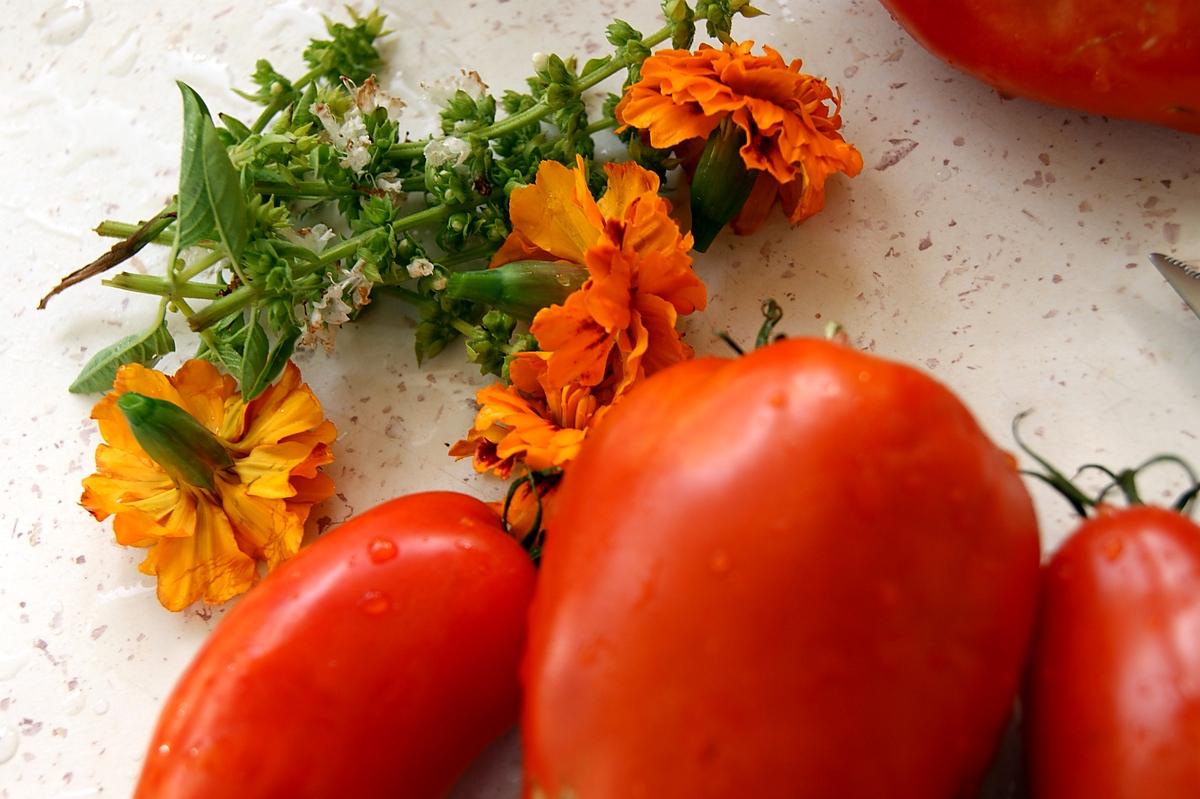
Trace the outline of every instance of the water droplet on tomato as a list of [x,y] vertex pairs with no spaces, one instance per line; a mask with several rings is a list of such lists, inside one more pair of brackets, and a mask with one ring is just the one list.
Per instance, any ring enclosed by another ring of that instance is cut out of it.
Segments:
[[1102,550],[1105,557],[1111,561],[1117,559],[1121,554],[1123,547],[1122,541],[1118,538],[1112,538],[1104,542]]
[[722,575],[727,573],[730,569],[730,562],[728,554],[723,549],[717,549],[711,555],[709,561],[709,568],[715,574]]
[[193,746],[188,749],[188,753],[189,757],[194,758],[198,757],[200,753],[199,747]]
[[467,551],[472,549],[474,547],[470,541],[460,540],[456,540],[456,547],[462,550]]
[[388,561],[394,558],[397,553],[397,549],[393,541],[383,538],[376,538],[369,543],[368,551],[371,561],[378,564]]
[[369,615],[379,615],[389,610],[391,605],[390,600],[384,593],[377,591],[368,591],[363,596],[359,602],[359,608]]
[[164,755],[170,754],[171,748],[169,744],[165,743],[159,746],[157,750],[159,754]]

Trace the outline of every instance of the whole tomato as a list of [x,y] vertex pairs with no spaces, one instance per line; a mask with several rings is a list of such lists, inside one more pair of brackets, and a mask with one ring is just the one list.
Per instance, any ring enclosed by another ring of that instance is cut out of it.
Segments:
[[961,402],[944,386],[910,368],[820,340],[788,340],[735,360],[701,359],[663,370],[615,407],[564,476],[551,522],[530,620],[522,716],[528,796],[579,799],[737,797],[808,799],[896,797],[950,799],[976,787],[1011,710],[1034,621],[1040,545],[1032,506],[1011,459],[990,443]]
[[480,501],[454,493],[425,493],[392,500],[346,522],[272,573],[229,613],[203,647],[167,701],[155,730],[135,796],[144,799],[303,797],[443,797],[472,759],[516,720],[519,707],[518,668],[535,574],[529,556],[502,531],[497,515]]
[[938,57],[1007,93],[1085,111],[1152,122],[1200,133],[1200,4],[1193,0],[1155,0],[1148,2],[1108,0],[880,0],[914,38]]
[[1025,702],[1025,728],[1032,792],[1037,799],[1171,799],[1200,796],[1200,527],[1172,510],[1142,506],[1119,510],[1107,509],[1083,524],[1052,557],[1043,573],[1041,605]]

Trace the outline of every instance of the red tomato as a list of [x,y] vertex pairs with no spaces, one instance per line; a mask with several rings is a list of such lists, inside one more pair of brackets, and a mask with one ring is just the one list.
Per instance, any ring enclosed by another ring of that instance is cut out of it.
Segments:
[[1026,704],[1026,735],[1033,796],[1046,799],[1170,799],[1200,796],[1200,527],[1177,513],[1152,506],[1104,512],[1083,524],[1047,563]]
[[445,794],[468,764],[494,738],[515,723],[519,705],[518,665],[535,574],[529,556],[501,530],[497,515],[478,500],[452,493],[425,493],[393,500],[350,520],[280,567],[228,614],[204,646],[167,701],[154,734],[135,796],[143,799],[303,797],[437,797]]
[[1067,0],[1061,3],[1044,0],[881,0],[905,29],[936,56],[1007,93],[1095,113],[1153,122],[1193,132],[1200,132],[1200,4],[1194,0],[1154,0],[1148,3],[1123,0]]
[[944,387],[913,369],[824,341],[788,340],[736,360],[700,359],[661,372],[615,407],[568,471],[560,488],[531,614],[523,715],[528,795],[579,799],[737,797],[947,799],[977,785],[1012,707],[1034,619],[1040,546],[1032,506],[1011,459],[991,444],[960,402]]

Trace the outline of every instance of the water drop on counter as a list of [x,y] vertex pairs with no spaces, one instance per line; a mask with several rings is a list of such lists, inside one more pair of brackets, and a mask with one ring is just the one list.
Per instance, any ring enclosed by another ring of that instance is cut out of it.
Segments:
[[91,708],[94,713],[98,715],[104,715],[110,710],[110,703],[105,698],[98,698],[92,702]]
[[108,73],[115,77],[124,77],[132,71],[137,62],[141,46],[141,35],[135,30],[129,30],[116,45],[109,49],[104,60]]
[[14,757],[17,751],[19,743],[19,736],[16,730],[6,725],[0,725],[0,764],[6,763]]
[[42,15],[38,24],[42,32],[42,39],[48,43],[58,45],[68,45],[81,37],[92,21],[91,11],[85,0],[58,0],[49,5]]
[[0,654],[0,681],[12,679],[17,675],[29,660],[30,650],[26,650],[21,652]]
[[952,175],[952,170],[947,167],[942,167],[935,172],[935,177],[937,181],[942,182],[948,181]]
[[369,543],[368,552],[369,556],[372,562],[379,564],[393,559],[397,555],[397,550],[393,541],[383,538],[376,538]]
[[67,715],[72,716],[78,715],[84,708],[86,701],[85,693],[78,689],[71,689],[66,695],[63,701],[63,710]]

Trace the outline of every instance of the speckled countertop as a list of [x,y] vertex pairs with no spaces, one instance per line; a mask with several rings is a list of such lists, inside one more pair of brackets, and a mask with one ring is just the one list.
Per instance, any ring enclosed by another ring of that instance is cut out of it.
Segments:
[[[778,219],[750,239],[721,238],[696,264],[712,293],[711,310],[689,321],[688,337],[700,352],[718,351],[713,329],[754,330],[760,298],[773,294],[784,304],[787,332],[818,334],[827,320],[841,321],[861,347],[922,366],[957,390],[996,439],[1009,446],[1008,421],[1022,408],[1038,409],[1028,431],[1044,450],[1063,465],[1100,459],[1118,466],[1166,449],[1200,460],[1200,325],[1145,260],[1151,249],[1200,258],[1200,139],[1166,130],[1010,100],[944,66],[915,45],[873,0],[762,0],[770,16],[739,23],[737,34],[772,45],[843,88],[846,135],[863,151],[867,166],[856,180],[834,179],[825,213],[792,231]],[[222,612],[200,608],[173,615],[159,608],[150,582],[135,571],[140,553],[122,549],[75,504],[98,438],[87,416],[92,400],[66,394],[66,386],[94,349],[146,324],[154,303],[93,284],[72,290],[37,313],[36,299],[62,274],[93,258],[108,245],[87,231],[102,217],[136,219],[154,211],[174,190],[180,134],[175,77],[191,83],[216,109],[247,110],[231,92],[264,54],[286,73],[297,71],[301,44],[320,29],[320,13],[342,13],[334,0],[264,0],[260,2],[133,0],[0,0],[0,210],[7,230],[0,307],[1,408],[0,603],[0,796],[17,798],[129,794],[161,699]],[[411,324],[402,307],[383,303],[339,338],[337,355],[304,358],[305,374],[341,431],[332,472],[341,493],[313,514],[322,529],[392,495],[415,489],[462,487],[492,497],[501,490],[445,456],[445,445],[467,427],[475,378],[455,349],[419,370],[411,353]],[[424,5],[387,0],[394,28],[384,82],[415,100],[420,84],[471,66],[495,89],[519,84],[536,49],[597,54],[613,15],[654,30],[657,1],[446,0]],[[1056,545],[1071,524],[1065,504],[1035,488],[1048,549]],[[515,796],[512,766],[502,775],[463,794]],[[158,269],[148,249],[134,266]],[[499,755],[502,774],[515,757],[511,747]]]

